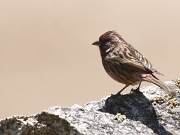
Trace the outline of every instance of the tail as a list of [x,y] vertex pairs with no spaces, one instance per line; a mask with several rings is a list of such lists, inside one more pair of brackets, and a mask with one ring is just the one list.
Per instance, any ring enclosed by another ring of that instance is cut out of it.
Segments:
[[152,74],[150,76],[150,74],[144,78],[143,79],[148,82],[152,83],[158,86],[162,89],[167,93],[173,96],[177,95],[176,94],[175,90],[174,90],[161,81],[156,77]]

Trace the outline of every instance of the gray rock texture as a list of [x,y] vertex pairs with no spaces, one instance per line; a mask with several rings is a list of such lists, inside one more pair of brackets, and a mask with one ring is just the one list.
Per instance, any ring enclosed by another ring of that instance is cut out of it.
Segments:
[[175,98],[170,97],[156,86],[154,85],[145,87],[140,90],[142,92],[133,91],[130,93],[118,96],[114,95],[109,96],[104,98],[99,101],[90,102],[82,106],[78,105],[73,105],[75,106],[65,108],[56,106],[35,115],[29,116],[14,116],[3,119],[0,122],[0,135],[152,135],[156,134],[161,135],[180,135],[180,108],[179,104],[180,100],[179,85],[180,79],[178,78],[172,81],[166,82],[169,86],[175,88],[177,95]]

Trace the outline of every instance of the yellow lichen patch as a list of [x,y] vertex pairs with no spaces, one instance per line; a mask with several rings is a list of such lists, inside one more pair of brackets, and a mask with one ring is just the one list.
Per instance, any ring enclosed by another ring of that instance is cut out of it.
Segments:
[[180,87],[180,79],[176,82],[176,85],[179,89]]
[[151,100],[152,103],[155,103],[153,102],[161,104],[164,103],[164,100],[162,96],[154,96]]
[[167,103],[171,108],[175,107],[180,104],[179,103],[175,98],[174,98],[172,99],[170,99]]
[[117,113],[115,117],[113,118],[116,120],[118,120],[118,122],[123,122],[126,118],[126,116],[125,115],[121,115],[121,113]]

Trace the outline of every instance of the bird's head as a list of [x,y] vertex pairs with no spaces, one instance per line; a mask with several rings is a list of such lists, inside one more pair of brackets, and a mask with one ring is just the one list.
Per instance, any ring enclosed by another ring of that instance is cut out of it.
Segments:
[[114,47],[116,47],[118,43],[122,42],[123,40],[119,34],[117,32],[113,31],[109,31],[105,33],[99,37],[99,41],[96,41],[91,44],[94,45],[99,46],[101,53],[102,54],[106,54],[111,51]]

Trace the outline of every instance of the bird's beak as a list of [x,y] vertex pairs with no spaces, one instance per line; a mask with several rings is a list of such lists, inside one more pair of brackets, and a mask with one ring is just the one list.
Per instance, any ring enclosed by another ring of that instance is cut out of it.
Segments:
[[101,45],[100,41],[96,41],[91,44],[93,45],[100,46]]

